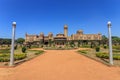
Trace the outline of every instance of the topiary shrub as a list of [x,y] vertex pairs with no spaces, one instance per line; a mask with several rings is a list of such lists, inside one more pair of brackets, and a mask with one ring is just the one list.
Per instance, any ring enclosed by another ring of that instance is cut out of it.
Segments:
[[104,46],[104,49],[108,48],[106,47],[108,46]]
[[17,49],[17,45],[15,45],[14,47],[15,51]]
[[22,47],[22,52],[25,53],[26,51],[26,47],[24,47],[26,46]]
[[95,48],[97,53],[98,52],[100,51],[100,47],[97,47]]

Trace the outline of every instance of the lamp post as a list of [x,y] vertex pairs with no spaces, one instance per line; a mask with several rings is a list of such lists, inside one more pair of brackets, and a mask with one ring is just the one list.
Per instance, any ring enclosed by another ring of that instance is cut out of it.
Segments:
[[109,60],[111,65],[113,65],[113,58],[112,49],[112,45],[111,32],[111,22],[109,20],[107,24],[108,28],[108,32],[109,42]]
[[15,38],[15,34],[16,22],[13,22],[12,25],[12,38],[11,49],[10,60],[10,64],[8,65],[13,66],[14,66],[14,44]]

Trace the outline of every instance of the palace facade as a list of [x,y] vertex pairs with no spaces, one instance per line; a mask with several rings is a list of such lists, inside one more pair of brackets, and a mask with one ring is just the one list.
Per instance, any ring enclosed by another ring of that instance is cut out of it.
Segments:
[[26,34],[25,37],[25,42],[26,44],[31,43],[38,44],[38,45],[42,44],[43,45],[47,45],[51,42],[55,44],[56,46],[59,45],[64,45],[70,42],[71,41],[72,41],[76,44],[79,44],[76,42],[81,41],[90,41],[88,42],[94,41],[98,41],[98,42],[102,39],[102,35],[100,33],[96,34],[84,34],[82,30],[79,30],[75,33],[77,34],[73,34],[70,36],[68,36],[68,26],[66,25],[64,25],[64,33],[62,34],[60,33],[55,35],[57,36],[52,35],[54,34],[50,32],[47,36],[45,35],[43,34],[45,33],[41,33],[38,35],[32,35]]

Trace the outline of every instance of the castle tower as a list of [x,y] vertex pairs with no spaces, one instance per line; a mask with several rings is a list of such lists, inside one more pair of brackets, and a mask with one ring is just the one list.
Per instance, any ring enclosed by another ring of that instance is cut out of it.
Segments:
[[49,39],[51,39],[52,41],[53,37],[53,33],[52,35],[51,31],[48,35]]
[[66,25],[64,25],[64,33],[65,37],[68,37],[68,26]]
[[44,33],[41,32],[39,36],[40,40],[43,40],[44,37]]
[[78,30],[77,33],[79,35],[83,35],[83,31],[82,30]]

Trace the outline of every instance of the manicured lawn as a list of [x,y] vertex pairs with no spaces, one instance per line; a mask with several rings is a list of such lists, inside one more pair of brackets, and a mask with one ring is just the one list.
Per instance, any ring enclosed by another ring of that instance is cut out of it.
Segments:
[[[104,48],[100,49],[100,52],[96,52],[95,49],[87,50],[78,50],[78,54],[79,53],[86,56],[90,58],[101,62],[105,64],[110,65],[109,62],[109,58],[108,49],[102,49]],[[114,66],[115,65],[116,66],[120,66],[120,54],[119,50],[113,50]]]
[[[44,51],[42,50],[27,50],[24,54],[21,49],[23,48],[17,48],[14,53],[14,58],[15,62],[13,63],[17,64],[24,61],[31,59],[39,55],[44,53]],[[10,49],[1,49],[0,52],[0,66],[8,65],[10,60]]]

